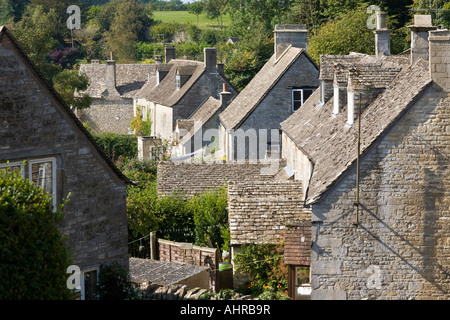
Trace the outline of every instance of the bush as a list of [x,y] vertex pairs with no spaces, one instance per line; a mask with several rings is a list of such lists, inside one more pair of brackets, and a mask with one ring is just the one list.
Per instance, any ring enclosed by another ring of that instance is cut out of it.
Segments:
[[228,243],[225,243],[228,237],[228,222],[227,199],[227,190],[224,186],[215,190],[210,190],[192,198],[190,204],[193,213],[195,226],[195,241],[197,245],[206,245],[210,247],[218,247],[226,250]]
[[206,245],[212,247],[218,247],[226,250],[230,238],[228,225],[227,202],[227,193],[225,188],[214,191],[210,191],[189,199],[182,193],[174,193],[162,196],[157,195],[155,176],[151,173],[146,174],[140,170],[132,174],[126,173],[128,177],[132,176],[136,178],[141,174],[143,183],[128,188],[127,207],[129,234],[131,240],[148,235],[150,231],[157,231],[157,237],[169,240],[183,242],[194,242],[198,245]]
[[65,241],[58,227],[63,219],[63,205],[53,211],[52,198],[41,189],[24,180],[19,173],[9,173],[0,169],[0,291],[0,300],[15,300],[40,300],[73,299],[66,282],[68,277],[66,270],[71,263],[69,251],[65,246]]
[[113,263],[112,265],[108,265],[102,266],[101,271],[99,275],[98,292],[100,300],[138,300],[142,299],[142,293],[137,284],[131,281],[129,273],[125,267],[117,263]]
[[252,278],[253,282],[245,286],[240,290],[253,294],[259,294],[263,291],[271,290],[283,292],[287,290],[288,286],[288,281],[287,268],[283,262],[283,258],[284,238],[282,237],[280,242],[276,244],[265,243],[263,244],[247,244],[242,246],[241,252],[237,253],[234,259],[236,270],[241,270]]
[[114,161],[118,161],[120,157],[121,158],[130,159],[137,157],[137,139],[135,136],[123,135],[112,133],[105,132],[107,133],[96,133],[92,134],[94,138],[97,143],[104,151],[109,158]]

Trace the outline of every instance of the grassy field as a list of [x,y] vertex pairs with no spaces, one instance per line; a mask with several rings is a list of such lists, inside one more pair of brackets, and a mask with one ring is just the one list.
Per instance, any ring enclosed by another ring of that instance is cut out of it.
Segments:
[[[186,23],[190,23],[197,26],[197,15],[191,14],[186,11],[153,11],[153,18],[160,21],[169,23],[171,22],[182,23],[182,24]],[[212,20],[207,18],[204,14],[200,14],[198,18],[198,27],[217,27],[217,20],[215,19]],[[224,26],[230,25],[230,17],[225,14],[222,18],[222,22]]]

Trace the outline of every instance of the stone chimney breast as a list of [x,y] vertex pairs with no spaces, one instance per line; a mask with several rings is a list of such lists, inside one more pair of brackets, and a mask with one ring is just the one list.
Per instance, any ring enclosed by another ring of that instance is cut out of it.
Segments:
[[276,59],[279,59],[286,49],[290,46],[307,50],[307,39],[308,31],[306,26],[300,25],[276,25],[274,32],[274,50],[276,55]]
[[204,60],[205,68],[208,70],[216,70],[217,68],[217,49],[215,48],[210,48],[204,48]]
[[429,44],[428,42],[429,32],[437,29],[437,27],[432,25],[431,15],[414,15],[414,25],[408,26],[411,31],[411,64],[413,64],[421,58],[429,62]]
[[378,10],[377,15],[377,28],[375,32],[374,30],[375,36],[375,44],[376,54],[377,58],[378,58],[384,55],[389,56],[390,54],[390,33],[391,31],[386,28],[386,13]]

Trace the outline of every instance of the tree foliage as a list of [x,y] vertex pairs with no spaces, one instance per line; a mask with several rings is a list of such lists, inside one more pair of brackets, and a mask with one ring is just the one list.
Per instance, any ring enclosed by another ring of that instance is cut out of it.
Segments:
[[21,21],[13,25],[12,32],[15,37],[22,46],[28,55],[33,61],[44,75],[50,80],[60,71],[60,67],[58,66],[50,60],[49,56],[58,42],[52,36],[57,33],[58,26],[57,19],[57,15],[55,11],[50,9],[47,13],[42,5],[34,8],[28,6]]
[[51,197],[43,191],[22,178],[20,174],[15,172],[9,173],[4,170],[0,170],[0,289],[0,300],[43,300],[68,299],[72,298],[66,283],[67,277],[66,270],[70,263],[70,254],[65,245],[65,241],[58,227],[63,219],[62,205],[54,211]]
[[89,84],[89,78],[84,74],[79,74],[77,70],[70,70],[66,69],[53,77],[54,87],[68,105],[70,107],[74,110],[80,110],[85,109],[90,107],[92,100],[90,96],[86,95],[80,96],[76,96],[75,93],[86,90]]
[[143,4],[135,0],[114,0],[105,5],[99,17],[102,28],[105,28],[105,36],[107,51],[113,51],[116,59],[124,61],[136,61],[136,55],[135,46],[136,42],[141,41],[146,39],[146,33],[152,21],[150,13]]

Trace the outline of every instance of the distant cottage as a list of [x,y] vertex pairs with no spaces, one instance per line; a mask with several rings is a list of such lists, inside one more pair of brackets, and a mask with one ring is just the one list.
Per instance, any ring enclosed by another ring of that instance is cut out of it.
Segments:
[[[236,91],[225,77],[222,68],[217,63],[217,52],[216,48],[204,48],[204,62],[176,59],[174,51],[171,55],[172,59],[166,59],[166,64],[157,64],[156,74],[135,94],[134,103],[135,114],[139,106],[142,113],[143,119],[149,119],[152,123],[152,135],[163,140],[170,141],[176,140],[177,136],[174,136],[177,120],[190,119],[199,109],[203,105],[211,98],[219,100],[223,87],[224,82],[233,98],[237,94]],[[188,132],[183,131],[178,137],[180,137]]]
[[81,299],[92,298],[101,266],[117,262],[128,268],[128,237],[126,207],[126,187],[130,182],[105,155],[78,119],[36,67],[5,26],[0,28],[0,124],[0,170],[10,169],[21,169],[22,176],[54,197],[54,206],[60,205],[70,192],[69,202],[64,206],[65,219],[61,227],[64,236],[68,237],[67,244],[75,253],[73,264],[78,265],[82,271],[81,284]]
[[280,123],[290,116],[304,104],[309,96],[319,87],[318,72],[318,67],[307,53],[307,31],[304,26],[292,25],[277,25],[274,31],[275,37],[274,54],[258,73],[242,91],[219,116],[220,122],[220,148],[228,160],[256,159],[275,158],[280,156],[281,141],[280,136]]
[[86,90],[78,94],[86,94],[92,97],[92,103],[90,108],[77,111],[77,114],[81,121],[88,124],[89,128],[96,132],[111,132],[121,134],[129,134],[134,132],[129,128],[134,115],[133,110],[133,97],[156,72],[156,64],[117,64],[112,55],[104,64],[95,59],[89,64],[81,64],[80,69],[80,73],[86,74],[90,81],[90,87]]

